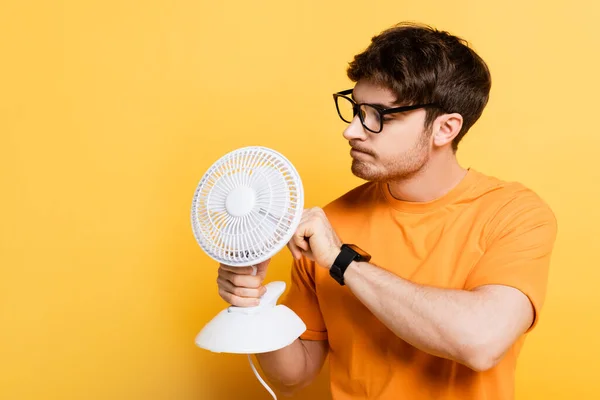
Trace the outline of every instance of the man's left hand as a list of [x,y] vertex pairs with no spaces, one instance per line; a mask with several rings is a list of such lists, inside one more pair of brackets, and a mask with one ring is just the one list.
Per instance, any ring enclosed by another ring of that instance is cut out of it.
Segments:
[[288,243],[288,247],[295,259],[299,259],[303,255],[325,268],[329,269],[338,255],[340,251],[342,243],[326,217],[325,212],[320,208],[317,207],[309,209],[305,209],[303,213],[301,221],[296,231]]

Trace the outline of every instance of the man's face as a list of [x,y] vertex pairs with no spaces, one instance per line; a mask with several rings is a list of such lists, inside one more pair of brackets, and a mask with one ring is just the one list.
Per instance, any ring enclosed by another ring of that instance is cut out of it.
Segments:
[[[406,112],[384,115],[383,128],[380,133],[372,133],[363,127],[357,115],[342,135],[349,141],[351,147],[352,167],[353,174],[362,179],[369,181],[388,181],[406,178],[420,171],[427,163],[429,159],[431,146],[430,139],[430,132],[425,131],[424,124],[426,112],[423,108]],[[380,104],[387,108],[398,107],[393,103],[396,99],[390,90],[365,81],[359,81],[354,88],[353,95],[354,100],[358,103]]]

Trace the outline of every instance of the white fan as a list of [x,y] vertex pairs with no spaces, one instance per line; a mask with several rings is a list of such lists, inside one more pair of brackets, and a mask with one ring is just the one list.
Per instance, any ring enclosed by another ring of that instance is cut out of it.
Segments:
[[[216,261],[231,266],[253,266],[272,257],[286,246],[299,224],[303,210],[304,200],[302,183],[297,171],[289,160],[275,150],[259,146],[251,146],[238,149],[226,154],[214,163],[203,176],[194,194],[191,216],[193,232],[197,242],[205,253]],[[199,347],[215,352],[247,354],[255,374],[272,396],[277,397],[261,378],[252,363],[251,354],[273,351],[289,345],[306,330],[305,323],[287,306],[275,304],[285,289],[285,282],[272,282],[266,285],[267,290],[256,307],[239,307],[231,306],[222,311],[207,324],[196,337],[196,343]]]

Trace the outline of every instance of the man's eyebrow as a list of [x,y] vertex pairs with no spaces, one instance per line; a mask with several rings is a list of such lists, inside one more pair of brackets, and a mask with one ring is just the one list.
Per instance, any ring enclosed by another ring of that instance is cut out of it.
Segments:
[[392,105],[388,105],[379,103],[370,103],[370,104],[378,107],[382,109],[394,108],[396,106]]
[[[395,105],[388,105],[380,103],[368,103],[368,104],[384,109],[396,107]],[[361,103],[355,97],[353,93],[351,95],[352,99],[357,103]]]

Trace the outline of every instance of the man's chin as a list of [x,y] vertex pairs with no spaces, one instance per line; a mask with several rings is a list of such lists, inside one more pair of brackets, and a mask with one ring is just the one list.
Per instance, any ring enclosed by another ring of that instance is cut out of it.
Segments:
[[382,177],[374,170],[364,163],[354,160],[352,164],[351,170],[354,175],[359,178],[368,181],[379,181]]

